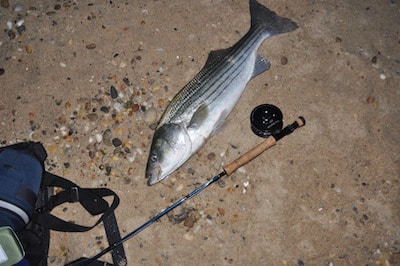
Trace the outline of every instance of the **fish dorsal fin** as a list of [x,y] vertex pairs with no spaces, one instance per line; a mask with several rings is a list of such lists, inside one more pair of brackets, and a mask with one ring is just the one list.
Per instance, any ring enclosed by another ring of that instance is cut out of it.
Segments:
[[268,59],[265,58],[259,55],[258,54],[255,61],[254,70],[253,68],[252,78],[253,78],[258,75],[266,71],[270,68],[271,64]]
[[203,122],[207,119],[209,114],[209,110],[208,106],[204,103],[200,105],[194,113],[189,123],[188,128],[196,129],[197,128],[201,126]]
[[213,51],[210,52],[208,56],[207,60],[205,64],[205,67],[208,67],[212,65],[216,62],[220,61],[221,59],[222,58],[229,52],[230,48],[225,48],[227,49],[221,49]]

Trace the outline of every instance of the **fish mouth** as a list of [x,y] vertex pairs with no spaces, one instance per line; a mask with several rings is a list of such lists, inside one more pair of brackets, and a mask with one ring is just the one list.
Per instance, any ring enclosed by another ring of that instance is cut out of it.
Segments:
[[163,179],[161,175],[162,174],[162,170],[160,165],[158,164],[152,166],[146,170],[146,178],[148,178],[148,182],[147,182],[149,186],[153,185],[157,183]]
[[157,178],[155,177],[150,177],[148,181],[147,180],[147,185],[150,186],[154,185],[155,184],[159,182],[157,181],[161,181]]
[[150,178],[147,183],[149,187],[150,186],[151,186],[159,182],[161,180],[154,178]]

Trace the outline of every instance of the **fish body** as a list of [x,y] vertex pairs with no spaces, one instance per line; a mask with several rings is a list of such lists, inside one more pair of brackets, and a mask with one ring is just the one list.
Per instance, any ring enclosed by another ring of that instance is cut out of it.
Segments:
[[201,148],[209,137],[215,133],[235,106],[249,81],[269,68],[270,64],[268,60],[258,55],[257,51],[262,42],[272,36],[292,31],[298,27],[296,23],[286,18],[281,17],[256,1],[250,0],[251,26],[248,32],[235,44],[229,48],[210,52],[207,60],[204,66],[196,76],[178,92],[167,107],[159,122],[153,137],[145,174],[148,179],[148,185],[152,185],[164,179],[186,162],[189,158]]

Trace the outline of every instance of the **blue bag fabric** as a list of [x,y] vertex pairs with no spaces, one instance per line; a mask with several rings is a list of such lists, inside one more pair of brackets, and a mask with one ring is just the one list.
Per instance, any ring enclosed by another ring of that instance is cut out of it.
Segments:
[[0,226],[11,226],[14,231],[19,231],[29,222],[31,214],[33,213],[36,201],[40,188],[43,172],[43,162],[47,155],[42,145],[31,142],[27,142],[10,146],[0,149]]
[[[24,142],[0,148],[0,227],[9,226],[15,231],[25,251],[25,259],[21,261],[19,265],[31,265],[46,266],[50,240],[50,230],[54,230],[66,232],[85,232],[103,222],[109,244],[117,242],[121,239],[114,211],[119,204],[119,198],[115,192],[106,188],[82,188],[71,181],[45,171],[44,164],[47,154],[42,144],[37,142]],[[90,226],[85,226],[63,220],[50,213],[53,208],[66,202],[78,202],[92,215],[101,215],[95,224]],[[112,253],[112,257],[114,265],[126,265],[126,256],[122,245],[115,248]],[[55,187],[61,188],[63,190],[55,195],[48,193]],[[73,261],[71,265],[79,265],[87,259],[83,258]],[[112,265],[97,260],[94,265]],[[103,198],[113,197],[111,205]]]

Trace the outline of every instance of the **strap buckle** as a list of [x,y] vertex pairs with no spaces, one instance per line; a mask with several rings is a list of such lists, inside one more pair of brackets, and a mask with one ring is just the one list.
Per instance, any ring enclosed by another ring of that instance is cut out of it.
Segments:
[[68,191],[68,202],[72,203],[77,202],[79,202],[79,191],[78,187],[71,187]]

